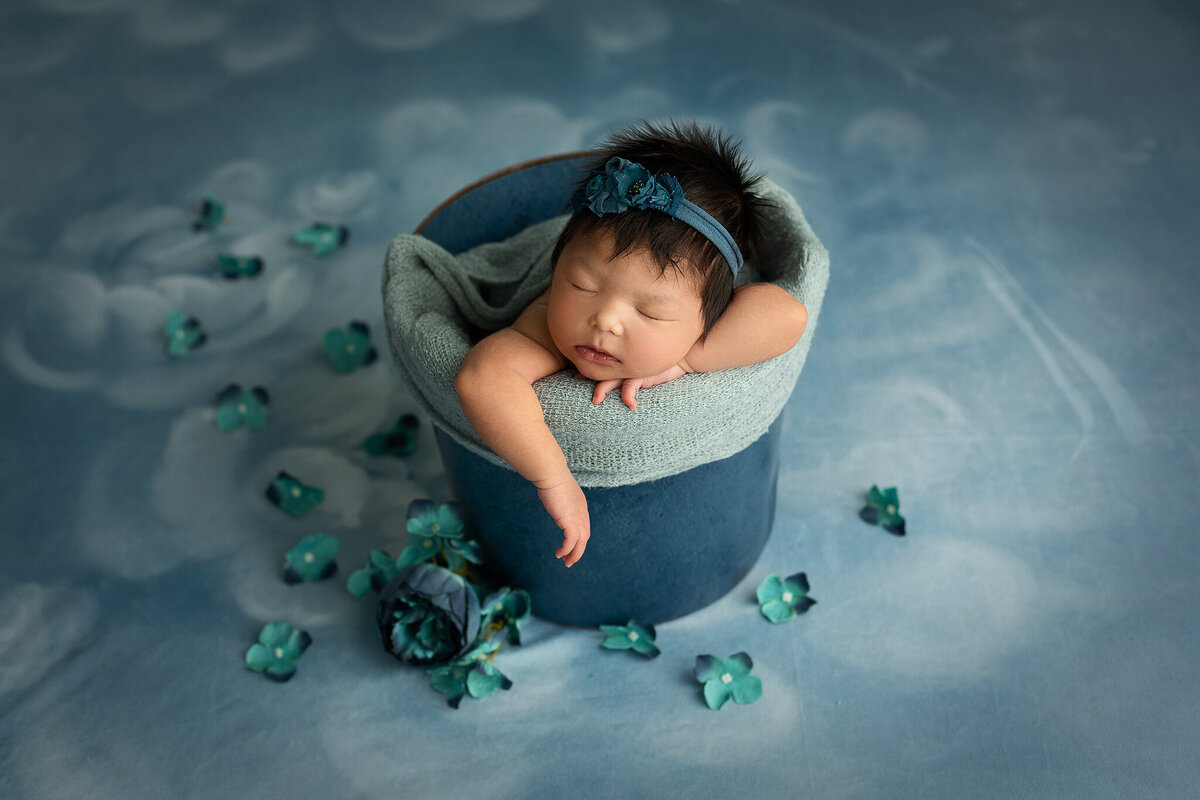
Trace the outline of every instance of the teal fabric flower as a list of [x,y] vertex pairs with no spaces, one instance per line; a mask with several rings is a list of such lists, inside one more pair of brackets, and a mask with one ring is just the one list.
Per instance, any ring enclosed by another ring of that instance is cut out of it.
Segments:
[[270,502],[293,517],[301,518],[307,515],[324,501],[324,491],[317,487],[305,485],[296,478],[285,471],[280,471],[267,489],[265,493]]
[[210,196],[206,196],[202,203],[198,218],[193,223],[192,227],[194,231],[210,230],[214,229],[225,220],[225,207]]
[[531,599],[529,593],[520,589],[513,590],[507,587],[502,587],[485,599],[481,605],[482,623],[486,637],[490,637],[493,632],[506,631],[506,640],[515,645],[521,645],[519,624],[531,615]]
[[457,709],[463,697],[468,694],[477,700],[502,690],[509,690],[513,684],[511,680],[501,673],[491,662],[500,645],[493,646],[487,643],[480,643],[463,658],[450,664],[428,669],[433,688],[447,697],[448,704],[453,708]]
[[586,207],[598,216],[610,213],[622,213],[630,208],[643,209],[653,208],[674,216],[683,198],[682,189],[674,177],[666,173],[654,176],[644,166],[619,157],[613,157],[606,162],[604,170],[594,173],[587,183],[572,198],[573,210],[577,212]]
[[345,226],[317,222],[303,229],[296,233],[294,239],[296,243],[310,247],[314,255],[321,256],[331,253],[343,246],[348,239],[349,231]]
[[398,570],[397,562],[386,551],[371,550],[366,566],[352,573],[347,583],[347,588],[353,596],[360,598],[372,591],[378,592],[388,583]]
[[238,256],[227,254],[218,254],[218,269],[223,278],[230,280],[255,277],[263,272],[264,262],[260,256]]
[[285,555],[283,578],[286,583],[293,584],[305,581],[315,581],[330,577],[336,570],[336,558],[339,548],[338,539],[318,533],[304,538]]
[[773,623],[782,623],[806,612],[817,601],[807,596],[810,589],[809,583],[805,573],[801,572],[782,580],[776,575],[768,575],[758,587],[756,593],[762,614]]
[[270,678],[278,682],[287,682],[296,672],[295,662],[311,643],[313,638],[305,631],[294,630],[289,621],[277,621],[265,625],[259,634],[258,641],[249,648],[245,655],[245,662],[248,669],[264,673]]
[[204,344],[207,340],[207,335],[204,331],[199,320],[193,316],[187,316],[178,312],[171,312],[168,316],[163,330],[166,337],[166,351],[169,356],[179,357]]
[[655,643],[656,631],[653,625],[639,623],[632,619],[625,625],[600,625],[600,630],[608,636],[600,645],[606,649],[631,649],[635,652],[651,660],[661,654]]
[[723,660],[710,655],[697,656],[694,671],[695,679],[703,684],[703,693],[705,701],[710,709],[719,710],[728,699],[732,698],[736,703],[743,704],[753,703],[761,697],[762,692],[761,679],[750,674],[753,664],[749,655],[744,652],[739,652]]
[[244,392],[238,384],[230,384],[219,393],[216,400],[218,406],[215,419],[219,429],[226,432],[232,432],[244,427],[250,430],[258,430],[265,426],[268,420],[268,412],[269,396],[265,388],[259,386]]
[[877,486],[873,485],[867,495],[867,505],[860,510],[860,518],[869,523],[880,525],[889,532],[897,536],[906,536],[905,520],[899,513],[900,504],[897,489],[893,487],[881,491]]
[[482,564],[482,553],[478,543],[464,538],[460,504],[452,502],[437,506],[431,500],[421,499],[411,502],[407,510],[407,529],[409,533],[409,543],[396,562],[402,568],[417,563],[441,559],[449,570],[461,570],[466,562]]
[[412,414],[405,414],[399,418],[395,424],[385,432],[369,436],[362,447],[368,454],[374,457],[385,455],[391,455],[399,457],[411,454],[417,446],[417,435],[419,427],[418,418]]
[[333,328],[327,331],[323,339],[324,348],[335,370],[340,373],[350,373],[359,367],[374,363],[379,355],[370,341],[369,326],[360,321],[353,321],[344,329]]

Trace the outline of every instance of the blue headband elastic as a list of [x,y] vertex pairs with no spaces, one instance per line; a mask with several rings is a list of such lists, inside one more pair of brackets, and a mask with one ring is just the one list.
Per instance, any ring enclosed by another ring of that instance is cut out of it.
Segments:
[[607,162],[603,171],[596,171],[587,183],[576,192],[571,201],[574,212],[589,207],[598,217],[608,213],[621,213],[630,208],[659,210],[689,225],[706,237],[723,255],[735,278],[743,263],[743,256],[729,232],[709,214],[685,198],[681,186],[673,176],[666,172],[654,176],[643,166],[619,157],[613,157]]

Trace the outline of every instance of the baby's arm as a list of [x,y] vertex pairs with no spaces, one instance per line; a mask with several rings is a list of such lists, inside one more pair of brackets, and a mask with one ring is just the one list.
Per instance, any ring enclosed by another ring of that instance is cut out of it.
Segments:
[[690,372],[706,372],[758,363],[777,357],[796,345],[804,332],[807,322],[806,307],[787,291],[772,283],[757,283],[737,287],[730,303],[704,339],[698,340],[679,363],[658,375],[640,378],[606,380],[598,382],[593,392],[593,403],[601,403],[608,392],[620,387],[622,399],[631,409],[636,409],[636,391],[673,380]]
[[807,312],[805,306],[786,290],[772,283],[757,283],[738,287],[732,300],[704,339],[695,343],[680,365],[686,372],[707,372],[759,363],[786,353],[797,344],[807,325]]
[[540,500],[564,533],[563,543],[555,553],[569,567],[580,559],[590,535],[590,523],[585,497],[568,468],[561,449],[546,425],[540,404],[531,383],[566,367],[567,362],[552,344],[545,323],[545,295],[527,308],[512,327],[499,330],[476,344],[462,362],[455,385],[463,410],[473,427],[492,450],[537,487]]

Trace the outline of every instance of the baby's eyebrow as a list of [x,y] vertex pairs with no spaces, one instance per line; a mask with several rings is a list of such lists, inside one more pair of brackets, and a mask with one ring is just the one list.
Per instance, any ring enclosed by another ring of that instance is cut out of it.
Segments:
[[670,305],[674,300],[674,296],[667,294],[646,294],[640,296],[640,301],[649,305]]

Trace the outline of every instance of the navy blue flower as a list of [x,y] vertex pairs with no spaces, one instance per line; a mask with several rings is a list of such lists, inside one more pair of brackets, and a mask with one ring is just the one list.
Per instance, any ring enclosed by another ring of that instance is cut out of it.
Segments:
[[474,648],[480,631],[481,616],[478,597],[474,589],[460,576],[444,568],[428,563],[418,563],[397,572],[380,593],[377,615],[377,622],[385,650],[401,661],[421,666],[436,666],[450,663],[461,658]]

